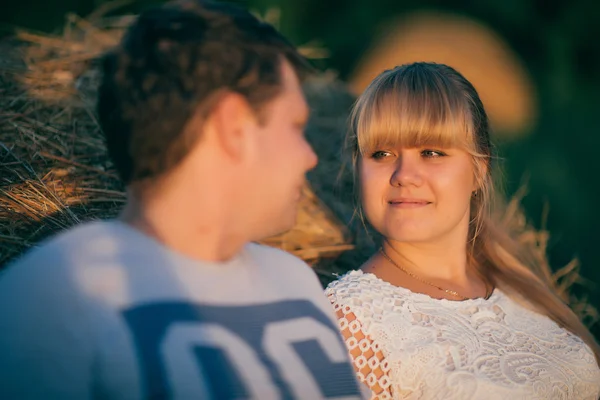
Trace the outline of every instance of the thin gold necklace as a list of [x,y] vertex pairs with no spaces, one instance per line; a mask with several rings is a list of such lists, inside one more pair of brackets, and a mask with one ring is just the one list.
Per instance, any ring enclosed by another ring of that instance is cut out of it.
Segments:
[[[451,295],[456,297],[462,300],[468,300],[469,298],[461,295],[457,292],[453,290],[443,288],[439,286],[429,282],[419,277],[413,273],[407,270],[394,261],[385,251],[381,246],[380,251],[385,258],[393,265],[414,279],[437,289]],[[486,288],[486,299],[489,297],[488,292],[487,285]]]

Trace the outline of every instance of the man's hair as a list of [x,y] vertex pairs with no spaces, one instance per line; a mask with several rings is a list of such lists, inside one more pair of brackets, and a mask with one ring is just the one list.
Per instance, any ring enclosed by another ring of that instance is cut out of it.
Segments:
[[287,40],[270,25],[259,20],[247,11],[231,4],[197,0],[175,2],[143,12],[129,28],[120,44],[104,56],[101,63],[102,80],[99,88],[97,109],[100,125],[105,135],[109,155],[124,183],[128,184],[156,177],[168,171],[182,160],[198,138],[198,132],[186,132],[185,126],[192,117],[206,117],[221,92],[233,92],[244,96],[255,112],[280,93],[282,82],[281,61],[287,59],[299,75],[310,69],[308,63]]

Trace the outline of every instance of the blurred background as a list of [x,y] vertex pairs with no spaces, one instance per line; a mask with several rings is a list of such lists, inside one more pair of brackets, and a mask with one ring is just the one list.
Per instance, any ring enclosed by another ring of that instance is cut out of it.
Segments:
[[[600,3],[590,0],[417,0],[278,0],[236,1],[271,21],[296,44],[308,48],[316,65],[345,84],[353,94],[359,93],[373,77],[386,68],[412,61],[435,61],[449,64],[463,73],[477,88],[489,113],[504,174],[501,179],[506,193],[509,197],[525,184],[527,189],[523,204],[528,218],[535,227],[549,230],[548,254],[551,265],[557,269],[578,258],[582,283],[575,289],[588,296],[590,303],[600,309],[600,253],[598,249],[600,214],[596,208],[600,169],[595,161],[596,151],[600,151]],[[17,27],[45,33],[58,32],[63,26],[68,12],[85,17],[103,4],[103,0],[10,0],[4,3],[0,17],[0,33],[7,36]],[[118,13],[134,13],[159,1],[129,1],[118,9]],[[596,323],[592,328],[596,336],[600,338],[600,324]]]

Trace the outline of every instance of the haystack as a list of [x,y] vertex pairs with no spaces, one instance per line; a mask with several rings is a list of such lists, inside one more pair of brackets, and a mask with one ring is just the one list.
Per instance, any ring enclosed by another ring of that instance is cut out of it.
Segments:
[[457,69],[474,85],[486,107],[487,113],[497,138],[514,140],[532,131],[537,122],[538,104],[532,79],[522,62],[506,41],[490,27],[470,17],[443,12],[417,11],[390,20],[382,31],[383,33],[366,52],[359,62],[348,82],[355,93],[359,93],[367,86],[369,82],[383,70],[407,63],[418,61],[433,61],[449,65]]
[[[114,217],[125,201],[124,189],[108,159],[102,136],[94,114],[94,100],[98,77],[93,61],[107,49],[116,44],[133,17],[103,18],[99,16],[85,19],[70,14],[62,36],[55,37],[18,32],[14,41],[4,43],[3,54],[8,55],[0,69],[0,106],[3,111],[0,117],[0,170],[2,179],[0,190],[0,266],[44,238],[83,221]],[[292,230],[281,235],[267,239],[263,242],[293,253],[312,264],[325,257],[331,257],[354,247],[349,242],[347,229],[319,199],[308,184],[304,189],[296,224]]]

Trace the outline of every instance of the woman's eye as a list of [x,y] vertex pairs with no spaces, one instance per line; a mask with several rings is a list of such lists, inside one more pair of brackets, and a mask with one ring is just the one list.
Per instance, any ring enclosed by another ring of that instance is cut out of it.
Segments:
[[424,150],[420,153],[426,158],[436,158],[445,156],[446,154],[440,151],[436,150]]
[[372,154],[371,158],[375,159],[376,160],[380,160],[388,157],[392,154],[386,151],[376,151]]

